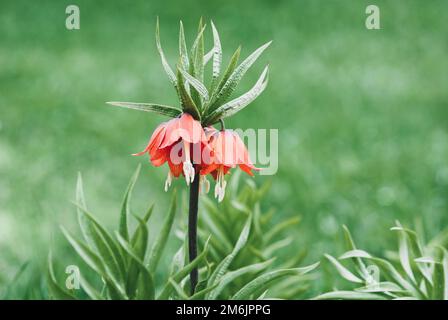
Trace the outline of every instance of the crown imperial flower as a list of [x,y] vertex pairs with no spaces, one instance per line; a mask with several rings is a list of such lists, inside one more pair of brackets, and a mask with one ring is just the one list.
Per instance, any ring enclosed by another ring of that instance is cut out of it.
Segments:
[[211,161],[203,166],[200,172],[201,175],[211,174],[216,181],[215,192],[215,196],[220,203],[223,199],[225,194],[226,184],[224,177],[229,171],[232,168],[238,167],[249,175],[254,176],[252,170],[258,171],[259,169],[254,166],[250,158],[249,153],[239,135],[232,130],[221,130],[210,133],[209,141],[209,145],[212,152]]
[[[182,172],[185,177],[187,185],[194,181],[195,171],[192,162],[191,152],[192,144],[207,143],[207,139],[204,131],[200,123],[187,113],[183,113],[179,118],[175,118],[161,124],[157,127],[152,135],[148,144],[144,150],[133,155],[138,156],[149,153],[151,163],[155,166],[160,166],[167,162],[169,166],[168,176],[165,185],[165,191],[170,186],[173,177],[178,177]],[[177,150],[179,152],[172,152]]]
[[[268,67],[266,66],[254,86],[246,93],[232,100],[228,101],[243,76],[268,46],[270,41],[257,49],[238,65],[240,53],[240,47],[235,51],[225,71],[221,73],[222,53],[220,38],[216,28],[211,21],[213,40],[213,48],[205,54],[204,49],[204,36],[205,26],[200,20],[198,34],[189,52],[187,49],[182,22],[180,23],[179,40],[179,59],[174,72],[166,58],[160,42],[159,23],[157,19],[156,32],[156,43],[164,70],[175,89],[179,98],[181,108],[151,103],[108,102],[116,106],[157,113],[174,118],[159,125],[155,130],[148,144],[144,150],[136,155],[148,153],[152,164],[158,166],[168,163],[169,169],[167,178],[165,182],[165,191],[171,184],[173,179],[183,174],[188,185],[193,182],[198,171],[203,176],[211,174],[216,181],[215,194],[219,201],[223,199],[226,186],[224,175],[237,165],[249,175],[253,175],[252,170],[256,170],[249,158],[244,144],[236,134],[228,130],[218,131],[211,126],[240,111],[258,97],[266,88],[268,80]],[[212,71],[211,82],[208,88],[204,83],[204,68],[212,60]],[[204,185],[207,191],[208,182],[205,177],[200,179]],[[207,158],[202,155],[205,149],[209,149]],[[199,157],[193,150],[200,151]]]

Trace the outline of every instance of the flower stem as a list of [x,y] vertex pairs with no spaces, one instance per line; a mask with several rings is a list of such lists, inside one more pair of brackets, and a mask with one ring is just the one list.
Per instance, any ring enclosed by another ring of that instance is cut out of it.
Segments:
[[[198,210],[199,188],[199,182],[200,178],[199,174],[199,170],[197,170],[194,180],[190,187],[189,212],[188,224],[189,256],[189,261],[192,262],[197,256],[197,230]],[[190,273],[190,284],[191,295],[193,295],[198,281],[198,269],[196,266]]]

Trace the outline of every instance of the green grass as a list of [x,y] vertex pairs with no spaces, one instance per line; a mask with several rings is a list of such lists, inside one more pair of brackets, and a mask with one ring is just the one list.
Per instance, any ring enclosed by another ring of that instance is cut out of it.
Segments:
[[[141,179],[133,197],[136,210],[144,212],[149,199],[158,199],[159,210],[154,213],[153,221],[162,221],[163,208],[168,208],[169,196],[162,191],[166,170],[153,168],[142,158],[133,158],[129,154],[141,150],[155,126],[166,118],[106,106],[105,101],[122,100],[176,104],[176,95],[162,69],[155,45],[154,33],[156,16],[160,17],[162,43],[172,66],[176,59],[178,20],[183,19],[189,44],[200,16],[213,19],[220,33],[225,63],[233,49],[243,43],[242,58],[271,38],[274,42],[240,86],[239,93],[253,84],[267,61],[271,65],[269,87],[253,104],[226,123],[229,128],[279,128],[279,173],[272,177],[256,177],[257,184],[272,179],[272,188],[262,203],[266,208],[275,207],[277,221],[300,214],[304,220],[292,234],[294,239],[289,249],[308,248],[310,260],[320,258],[324,252],[335,254],[341,252],[340,225],[347,224],[360,246],[376,254],[389,246],[394,235],[387,231],[397,218],[406,226],[420,219],[430,237],[447,225],[448,166],[447,49],[446,1],[441,0],[427,4],[421,1],[375,1],[381,10],[382,31],[367,31],[364,26],[366,1],[231,1],[224,4],[208,1],[200,3],[135,1],[132,6],[104,1],[77,1],[81,11],[81,30],[72,32],[65,29],[65,8],[71,1],[3,1],[0,16],[1,40],[0,61],[0,288],[27,262],[31,262],[24,271],[33,288],[17,289],[17,295],[39,296],[41,285],[39,272],[44,273],[49,245],[64,255],[63,264],[76,261],[61,236],[57,225],[62,224],[71,230],[76,224],[75,209],[68,202],[73,199],[77,173],[82,170],[90,205],[109,228],[118,224],[120,201],[130,173],[139,162],[143,163]],[[206,33],[207,49],[211,47],[211,33]],[[179,190],[185,188],[185,181],[178,181]]]

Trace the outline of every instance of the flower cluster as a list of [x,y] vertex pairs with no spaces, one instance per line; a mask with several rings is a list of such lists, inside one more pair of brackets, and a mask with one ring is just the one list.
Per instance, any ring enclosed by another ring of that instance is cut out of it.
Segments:
[[[161,47],[158,20],[156,28],[156,43],[164,70],[175,89],[180,101],[180,108],[152,103],[108,102],[112,105],[165,115],[173,118],[159,125],[154,132],[146,148],[137,155],[148,153],[152,164],[158,167],[168,162],[169,170],[165,185],[165,191],[170,186],[173,179],[183,175],[188,185],[198,178],[207,191],[209,184],[205,176],[210,175],[216,180],[215,195],[221,202],[225,193],[226,183],[224,176],[237,166],[250,175],[257,169],[250,160],[248,152],[243,142],[235,132],[224,129],[223,119],[232,116],[250,104],[265,90],[268,82],[268,66],[265,67],[254,86],[244,94],[232,100],[228,101],[241,79],[270,43],[266,43],[257,49],[238,65],[240,47],[233,54],[225,70],[221,73],[222,49],[218,32],[212,21],[213,48],[205,54],[204,49],[204,26],[201,19],[196,37],[190,51],[187,50],[186,42],[182,23],[180,23],[179,40],[179,59],[174,72],[170,66]],[[212,71],[211,80],[208,86],[204,84],[204,71],[208,61],[212,61]],[[220,121],[222,125],[221,131],[212,126]]]
[[171,184],[173,177],[184,176],[188,186],[194,180],[195,176],[199,176],[206,192],[209,188],[209,183],[205,176],[211,175],[216,182],[215,191],[215,196],[220,202],[224,198],[226,183],[224,176],[237,166],[253,177],[253,170],[260,170],[255,167],[250,159],[248,151],[239,136],[231,130],[218,130],[211,126],[203,128],[200,122],[196,120],[188,113],[184,113],[177,117],[161,124],[155,129],[146,148],[141,152],[134,154],[138,156],[148,153],[151,163],[157,167],[167,163],[169,167],[168,175],[165,184],[165,192]]

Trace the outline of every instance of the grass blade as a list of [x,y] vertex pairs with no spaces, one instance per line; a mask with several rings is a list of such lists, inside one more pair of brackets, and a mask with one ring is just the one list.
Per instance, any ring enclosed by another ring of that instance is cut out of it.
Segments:
[[150,251],[149,256],[148,264],[150,272],[154,273],[156,269],[164,248],[166,244],[170,231],[172,227],[176,210],[177,199],[176,198],[176,191],[174,191],[172,197],[171,204],[167,215],[161,230]]

